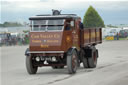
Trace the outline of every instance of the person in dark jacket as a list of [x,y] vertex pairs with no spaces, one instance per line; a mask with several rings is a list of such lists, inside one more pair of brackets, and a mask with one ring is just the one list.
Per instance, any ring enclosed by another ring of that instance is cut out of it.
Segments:
[[81,23],[81,18],[79,18],[79,28],[82,29],[84,28],[83,25],[82,21]]

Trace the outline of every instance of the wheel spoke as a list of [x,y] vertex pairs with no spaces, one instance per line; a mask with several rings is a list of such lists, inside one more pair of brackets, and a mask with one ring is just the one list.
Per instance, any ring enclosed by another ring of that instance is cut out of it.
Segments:
[[72,74],[76,72],[77,68],[77,54],[75,50],[74,50],[71,55],[67,56],[67,64],[69,73]]
[[72,62],[73,70],[76,66],[76,62],[77,64],[76,57],[74,54],[72,58]]

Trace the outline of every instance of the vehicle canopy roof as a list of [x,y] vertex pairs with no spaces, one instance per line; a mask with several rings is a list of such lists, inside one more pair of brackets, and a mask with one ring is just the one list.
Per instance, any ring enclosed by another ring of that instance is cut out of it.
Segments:
[[52,19],[77,19],[81,17],[79,17],[75,14],[61,14],[59,15],[38,15],[30,17],[29,20],[46,20],[49,19],[47,20]]

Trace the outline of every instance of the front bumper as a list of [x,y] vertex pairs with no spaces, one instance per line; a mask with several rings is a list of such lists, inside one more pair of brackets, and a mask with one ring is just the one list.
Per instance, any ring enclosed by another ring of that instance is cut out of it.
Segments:
[[64,53],[64,51],[30,51],[26,52],[30,54],[31,53]]

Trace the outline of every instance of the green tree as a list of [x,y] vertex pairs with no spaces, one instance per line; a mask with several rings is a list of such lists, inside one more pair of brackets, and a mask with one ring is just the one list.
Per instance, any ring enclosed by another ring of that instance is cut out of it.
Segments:
[[104,22],[96,10],[91,6],[90,6],[84,16],[83,22],[84,26],[84,27],[88,28],[99,27],[104,27],[104,25],[105,27]]

